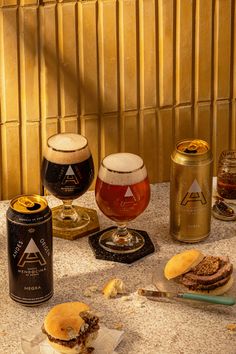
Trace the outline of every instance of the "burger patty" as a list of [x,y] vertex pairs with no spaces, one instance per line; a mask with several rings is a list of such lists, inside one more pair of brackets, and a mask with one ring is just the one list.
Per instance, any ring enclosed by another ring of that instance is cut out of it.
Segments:
[[[54,342],[69,348],[73,348],[76,345],[85,345],[86,340],[89,335],[97,331],[98,331],[99,327],[99,318],[95,315],[94,315],[89,312],[83,312],[79,314],[83,319],[85,321],[85,325],[87,325],[83,331],[80,330],[80,331],[76,337],[72,339],[68,340],[61,340],[57,338],[53,337],[49,334],[47,332],[43,326],[42,330],[47,336],[50,341]],[[91,348],[91,353],[93,349],[94,348]]]
[[233,266],[229,261],[228,257],[220,257],[206,256],[197,266],[187,273],[182,276],[181,283],[187,287],[191,290],[212,290],[224,285],[228,281],[233,270]]

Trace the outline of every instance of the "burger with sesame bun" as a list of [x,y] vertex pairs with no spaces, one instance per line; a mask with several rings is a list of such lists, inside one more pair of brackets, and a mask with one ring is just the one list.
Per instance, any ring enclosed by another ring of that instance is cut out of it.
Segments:
[[42,331],[47,335],[48,343],[56,350],[60,353],[67,354],[90,354],[94,349],[91,345],[98,335],[99,325],[99,318],[94,314],[93,314],[88,305],[80,302],[68,302],[66,303],[62,303],[55,306],[49,311],[44,320]]

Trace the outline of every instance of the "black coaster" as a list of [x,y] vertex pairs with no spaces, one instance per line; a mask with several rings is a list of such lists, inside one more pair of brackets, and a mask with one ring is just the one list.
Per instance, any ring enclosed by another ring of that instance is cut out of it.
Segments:
[[116,227],[111,227],[104,230],[102,230],[88,237],[88,241],[90,246],[92,249],[94,254],[97,259],[101,259],[109,261],[119,262],[122,263],[131,264],[136,261],[154,252],[155,248],[151,240],[146,231],[140,230],[134,230],[139,232],[144,238],[145,239],[145,243],[143,247],[135,252],[122,254],[114,253],[107,251],[100,246],[99,243],[99,238],[104,231],[107,231],[112,229],[116,229]]

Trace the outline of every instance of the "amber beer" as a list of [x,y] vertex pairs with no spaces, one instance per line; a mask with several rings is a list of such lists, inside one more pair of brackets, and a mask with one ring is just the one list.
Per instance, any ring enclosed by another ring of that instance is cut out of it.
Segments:
[[149,203],[150,195],[150,187],[146,169],[141,158],[137,156],[135,161],[134,159],[134,166],[122,164],[122,160],[119,161],[119,156],[110,155],[104,159],[99,171],[96,183],[95,192],[97,204],[103,213],[112,220],[118,222],[127,222],[134,219],[144,211]]
[[36,195],[23,195],[15,198],[11,201],[10,206],[7,212],[8,253],[9,287],[10,297],[17,302],[27,306],[32,306],[40,304],[50,299],[53,294],[53,274],[52,241],[52,214],[46,200],[40,196]]
[[209,146],[206,141],[195,139],[190,139],[179,142],[171,156],[170,192],[170,234],[179,241],[188,242],[197,242],[207,237],[210,233],[212,197],[212,165],[213,159]]

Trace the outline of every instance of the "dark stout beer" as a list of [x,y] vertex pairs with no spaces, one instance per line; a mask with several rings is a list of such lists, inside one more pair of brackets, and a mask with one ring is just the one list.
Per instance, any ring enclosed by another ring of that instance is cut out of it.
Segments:
[[50,299],[53,294],[53,274],[52,251],[52,215],[45,199],[40,196],[34,195],[27,195],[14,198],[11,202],[7,214],[8,251],[9,287],[9,294],[12,299],[24,305],[30,306],[37,305]]
[[94,176],[94,168],[92,156],[89,149],[86,138],[77,134],[67,133],[63,133],[52,136],[48,140],[48,145],[45,152],[41,171],[43,183],[47,190],[59,199],[70,200],[75,199],[85,193],[92,183]]
[[46,189],[56,197],[60,199],[75,199],[79,197],[87,191],[93,180],[94,176],[94,172],[92,156],[90,156],[87,160],[74,164],[58,164],[51,162],[44,158],[42,167],[42,171],[43,183]]

